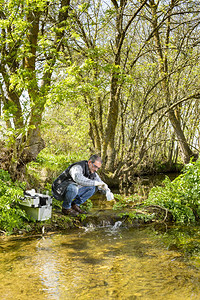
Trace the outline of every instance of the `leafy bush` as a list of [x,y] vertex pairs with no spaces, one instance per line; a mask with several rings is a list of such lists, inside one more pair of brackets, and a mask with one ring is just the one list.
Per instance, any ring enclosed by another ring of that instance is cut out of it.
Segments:
[[126,218],[128,222],[132,224],[134,220],[140,220],[144,222],[145,223],[149,222],[150,221],[154,218],[154,214],[151,214],[143,212],[139,212],[136,210],[137,211],[129,212],[121,213],[118,215],[122,218]]
[[51,169],[56,170],[60,169],[62,171],[66,168],[71,164],[75,162],[80,161],[84,159],[88,159],[89,158],[89,154],[87,153],[77,152],[79,153],[75,152],[73,154],[69,153],[65,153],[59,154],[51,153],[49,149],[47,148],[45,148],[39,153],[37,157],[36,162],[31,162],[30,165],[37,165]]
[[82,209],[87,211],[91,210],[92,206],[93,208],[93,203],[91,199],[88,199],[86,202],[79,206],[82,208]]
[[126,208],[132,208],[136,206],[137,204],[142,202],[142,197],[140,195],[134,194],[130,196],[126,196],[118,194],[116,194],[114,195],[116,202],[113,206],[113,209],[116,210]]
[[23,195],[23,191],[20,187],[18,182],[14,183],[11,180],[9,173],[1,169],[0,170],[0,230],[5,232],[7,233],[11,233],[16,229],[20,229],[24,228],[24,219],[28,220],[28,218],[25,212],[20,208],[18,204],[20,199]]
[[171,182],[167,176],[163,182],[163,186],[159,186],[155,187],[150,191],[148,199],[143,203],[146,205],[158,205],[163,207],[169,210],[172,215],[175,222],[180,223],[188,223],[198,221],[200,218],[200,159],[195,163],[190,163],[186,165],[181,175]]

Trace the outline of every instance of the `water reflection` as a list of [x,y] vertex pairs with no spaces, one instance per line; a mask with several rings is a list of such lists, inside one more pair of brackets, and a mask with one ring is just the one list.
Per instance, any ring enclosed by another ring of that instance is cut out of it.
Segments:
[[177,173],[169,173],[167,174],[163,174],[136,176],[132,178],[132,182],[131,186],[130,184],[127,185],[122,182],[121,183],[119,193],[124,195],[127,196],[134,194],[138,194],[140,196],[144,198],[147,198],[149,191],[155,186],[160,185],[167,175],[170,179],[171,180],[173,180],[179,175],[181,174]]
[[191,261],[187,261],[185,255],[175,247],[170,247],[164,232],[161,236],[153,226],[143,229],[122,229],[118,223],[113,227],[99,228],[87,230],[77,230],[69,233],[59,234],[44,238],[27,240],[1,240],[0,255],[0,286],[2,299],[93,299],[97,300],[108,299],[189,299],[199,299],[200,289],[200,269]]
[[48,238],[48,239],[44,238],[44,236],[41,240],[39,240],[36,246],[36,272],[38,272],[41,280],[41,282],[43,285],[43,289],[47,294],[49,299],[60,299],[60,295],[58,287],[58,283],[60,278],[60,271],[59,261],[57,258],[57,254],[53,249],[53,240]]

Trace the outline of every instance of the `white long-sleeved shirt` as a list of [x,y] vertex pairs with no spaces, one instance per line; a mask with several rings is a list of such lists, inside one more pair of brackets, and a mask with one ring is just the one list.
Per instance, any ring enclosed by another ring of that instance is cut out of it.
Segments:
[[74,181],[81,187],[82,186],[98,186],[100,181],[103,185],[104,183],[101,179],[97,173],[96,172],[96,176],[95,180],[92,180],[88,178],[83,175],[83,170],[81,166],[79,165],[76,165],[72,166],[69,172],[69,173]]

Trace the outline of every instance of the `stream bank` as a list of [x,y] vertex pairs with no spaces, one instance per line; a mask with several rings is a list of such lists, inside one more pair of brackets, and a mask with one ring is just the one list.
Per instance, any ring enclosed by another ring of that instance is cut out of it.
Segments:
[[[132,199],[130,204],[129,199],[126,199],[127,191],[123,194],[119,193],[119,190],[111,189],[115,196],[115,201],[108,202],[103,194],[97,193],[89,200],[86,203],[86,209],[88,208],[88,214],[79,216],[75,218],[68,216],[64,216],[61,212],[61,207],[62,203],[54,199],[53,200],[53,210],[51,219],[44,221],[36,221],[31,222],[23,219],[23,225],[17,228],[21,229],[13,229],[11,234],[27,235],[41,234],[53,232],[57,232],[67,230],[74,228],[79,228],[92,226],[95,227],[113,226],[117,222],[121,222],[121,226],[128,228],[141,226],[157,222],[166,222],[171,221],[167,212],[158,207],[153,207],[145,208],[141,206],[137,207],[148,197],[148,192],[152,187],[161,183],[165,176],[164,174],[154,176],[148,177],[149,176],[138,177],[128,192]],[[115,205],[119,206],[125,202],[125,207],[121,206],[116,209]],[[1,230],[0,235],[6,235],[7,233]],[[173,174],[173,178],[177,176],[177,174]]]
[[[95,195],[93,201],[92,199],[93,206],[88,212],[87,214],[83,214],[76,217],[67,216],[61,213],[61,209],[57,207],[53,208],[52,215],[50,219],[45,221],[41,221],[29,222],[26,227],[26,229],[15,232],[15,234],[20,235],[51,234],[51,233],[68,231],[77,228],[77,229],[84,228],[97,228],[109,226],[115,226],[115,224],[119,224],[120,227],[129,228],[138,228],[149,224],[156,223],[162,223],[165,217],[165,212],[161,211],[157,209],[137,207],[135,208],[122,208],[116,210],[112,208],[116,201],[112,201],[108,202],[103,195]],[[170,221],[167,218],[166,222]]]
[[[36,234],[56,232],[78,228],[114,226],[117,222],[121,222],[121,227],[132,228],[136,228],[154,223],[162,224],[163,222],[172,223],[171,215],[165,210],[157,206],[145,208],[141,206],[143,200],[147,198],[149,192],[152,187],[161,184],[166,175],[164,174],[159,174],[152,176],[143,176],[135,178],[134,184],[127,189],[124,189],[124,194],[119,194],[119,190],[111,189],[115,196],[115,201],[107,201],[104,195],[97,193],[89,200],[86,202],[91,201],[93,207],[88,210],[88,214],[79,216],[75,218],[61,214],[61,203],[53,199],[53,208],[51,220],[33,222],[28,224],[27,230],[22,230],[18,233],[25,234]],[[136,195],[134,204],[129,207],[113,209],[113,207],[118,201],[117,197],[126,197],[126,195]],[[173,173],[168,175],[172,180],[179,175]],[[58,204],[58,207],[54,204]]]

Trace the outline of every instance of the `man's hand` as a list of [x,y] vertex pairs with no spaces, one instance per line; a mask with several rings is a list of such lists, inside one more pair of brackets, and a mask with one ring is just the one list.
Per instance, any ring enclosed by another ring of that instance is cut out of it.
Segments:
[[95,185],[102,189],[106,191],[109,190],[108,185],[102,181],[96,181],[96,184]]
[[105,191],[109,190],[108,185],[105,183],[104,183],[99,187],[101,188],[105,190]]

